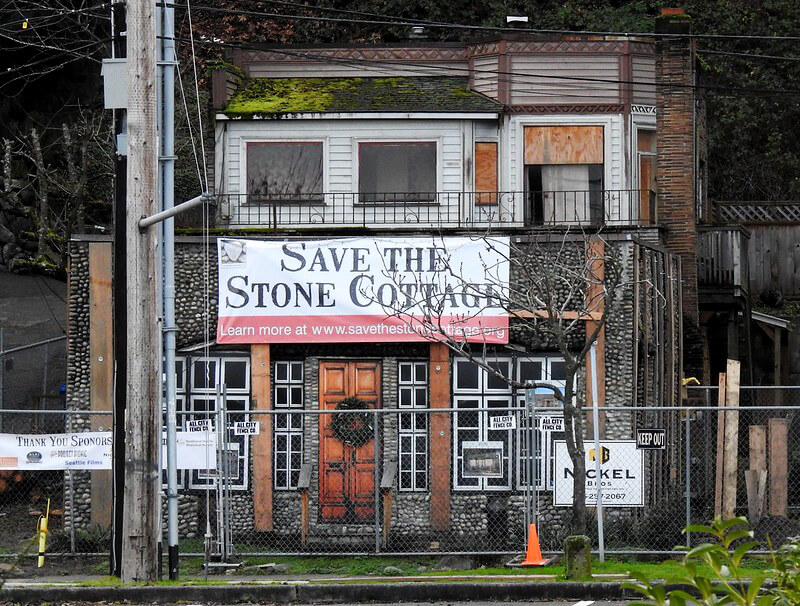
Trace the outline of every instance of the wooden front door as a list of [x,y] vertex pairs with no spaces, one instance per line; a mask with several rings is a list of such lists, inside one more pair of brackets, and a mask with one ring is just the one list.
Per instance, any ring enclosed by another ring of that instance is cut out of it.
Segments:
[[[333,434],[332,427],[333,415],[320,415],[320,516],[322,521],[350,523],[371,521],[375,514],[374,485],[375,461],[375,447],[374,439],[357,448],[339,441]],[[354,396],[368,403],[370,408],[380,407],[380,364],[376,362],[321,362],[320,367],[320,410],[334,410],[339,402],[348,397]]]

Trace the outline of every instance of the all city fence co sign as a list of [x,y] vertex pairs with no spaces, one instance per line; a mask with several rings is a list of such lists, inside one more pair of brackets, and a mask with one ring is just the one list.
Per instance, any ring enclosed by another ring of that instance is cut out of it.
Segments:
[[[642,451],[637,449],[635,440],[601,440],[600,445],[600,482],[603,505],[611,507],[643,507],[644,465]],[[554,443],[555,453],[555,469],[554,506],[573,506],[573,466],[566,447],[566,441],[556,439]],[[597,492],[598,482],[594,449],[587,441],[585,445],[586,493],[585,505],[594,507],[597,502]]]
[[509,269],[509,238],[481,238],[388,237],[333,239],[314,241],[281,242],[220,238],[218,242],[219,296],[217,341],[222,344],[341,342],[420,342],[435,338],[438,331],[460,340],[495,344],[508,342],[508,314],[502,303],[507,296]]

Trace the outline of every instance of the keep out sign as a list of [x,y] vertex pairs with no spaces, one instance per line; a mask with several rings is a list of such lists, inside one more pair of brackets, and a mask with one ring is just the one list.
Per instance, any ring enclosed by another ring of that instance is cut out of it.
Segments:
[[498,344],[508,342],[508,316],[507,309],[509,238],[471,238],[389,237],[332,239],[316,241],[280,242],[222,238],[218,240],[219,297],[217,341],[222,344],[330,342],[384,342],[425,341],[442,336],[463,340]]
[[[585,441],[584,452],[586,475],[585,502],[586,506],[596,506],[599,484],[603,505],[610,507],[640,507],[644,506],[643,493],[644,465],[643,451],[636,449],[636,440],[601,440],[600,445],[600,453],[595,453],[593,441]],[[573,466],[566,447],[566,441],[556,440],[554,444],[555,457],[554,506],[572,506],[574,481]],[[598,479],[596,456],[600,461],[600,473]]]

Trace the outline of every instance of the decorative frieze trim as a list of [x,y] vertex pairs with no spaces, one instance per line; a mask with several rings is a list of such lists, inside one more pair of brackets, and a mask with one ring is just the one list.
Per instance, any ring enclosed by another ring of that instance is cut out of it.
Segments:
[[508,106],[508,112],[514,114],[534,114],[567,113],[579,114],[592,113],[623,113],[625,108],[624,104],[540,104],[534,105],[529,104],[525,105],[516,105]]

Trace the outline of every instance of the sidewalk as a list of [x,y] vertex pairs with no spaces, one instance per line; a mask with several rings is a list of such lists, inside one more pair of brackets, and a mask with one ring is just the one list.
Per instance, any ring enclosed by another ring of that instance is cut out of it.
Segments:
[[127,600],[131,602],[170,603],[193,601],[204,602],[337,603],[360,602],[467,601],[473,600],[516,601],[567,599],[617,599],[634,595],[622,589],[620,575],[603,575],[591,582],[572,582],[556,581],[554,575],[473,575],[394,577],[374,576],[344,577],[332,575],[309,575],[303,578],[287,575],[229,577],[225,575],[193,576],[188,576],[180,581],[187,584],[121,585],[85,585],[92,582],[99,583],[109,578],[97,575],[66,576],[8,580],[0,592],[0,602],[36,603],[74,600],[94,602]]

